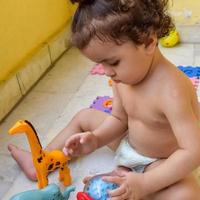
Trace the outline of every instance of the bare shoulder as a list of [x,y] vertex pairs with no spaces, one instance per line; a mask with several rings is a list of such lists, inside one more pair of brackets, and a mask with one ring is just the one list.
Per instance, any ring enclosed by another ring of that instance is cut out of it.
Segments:
[[192,97],[195,92],[195,90],[192,84],[192,83],[186,75],[175,66],[173,65],[169,65],[165,71],[166,72],[165,79],[165,83],[163,88],[164,92],[164,96],[169,98],[176,99],[181,99],[183,98],[187,100],[188,99],[192,98]]
[[164,68],[164,72],[165,76],[163,81],[162,92],[160,93],[161,103],[162,106],[167,106],[169,109],[174,107],[182,107],[190,105],[195,109],[196,108],[197,110],[198,104],[197,97],[195,89],[188,77],[181,71],[175,66],[171,64],[172,65],[167,66]]

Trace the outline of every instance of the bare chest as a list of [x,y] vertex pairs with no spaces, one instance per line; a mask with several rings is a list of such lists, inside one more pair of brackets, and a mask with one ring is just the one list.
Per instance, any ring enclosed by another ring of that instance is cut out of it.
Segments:
[[168,122],[165,116],[160,109],[159,95],[154,92],[155,91],[143,90],[134,90],[127,87],[120,91],[120,93],[122,104],[128,116],[128,119],[132,121],[140,121],[147,126],[156,127],[160,126],[164,126],[169,123]]
[[173,152],[176,147],[176,141],[173,135],[169,122],[160,108],[160,103],[161,104],[160,100],[159,95],[152,91],[143,90],[142,92],[135,90],[131,90],[126,88],[119,92],[121,97],[121,102],[128,116],[128,122],[129,136],[130,142],[134,148],[145,155],[152,157],[165,157],[169,155]]

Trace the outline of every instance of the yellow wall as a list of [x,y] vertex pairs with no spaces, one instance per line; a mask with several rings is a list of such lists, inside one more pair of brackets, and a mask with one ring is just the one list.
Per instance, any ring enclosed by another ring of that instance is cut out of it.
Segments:
[[[73,12],[74,8],[69,2],[69,0],[1,0],[0,3],[0,83],[5,80],[19,68],[24,62],[26,60],[51,37],[61,30],[66,24]],[[184,24],[189,25],[200,24],[200,0],[170,0],[174,3],[171,7],[171,12],[174,17],[177,24]]]
[[20,67],[24,62],[29,57],[39,48],[51,37],[61,30],[66,24],[73,12],[74,7],[66,0],[1,0],[0,3],[0,82],[4,81]]
[[174,16],[175,20],[175,21],[177,24],[186,25],[192,25],[199,24],[200,26],[200,0],[171,0],[170,4],[172,5],[171,10],[172,16]]

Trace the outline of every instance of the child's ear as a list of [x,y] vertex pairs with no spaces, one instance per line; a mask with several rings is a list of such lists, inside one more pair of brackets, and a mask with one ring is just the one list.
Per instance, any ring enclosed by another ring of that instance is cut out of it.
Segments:
[[155,50],[155,49],[158,45],[158,40],[156,36],[155,35],[151,35],[147,40],[144,45],[145,45],[145,48],[148,55],[149,53],[149,55],[153,53]]

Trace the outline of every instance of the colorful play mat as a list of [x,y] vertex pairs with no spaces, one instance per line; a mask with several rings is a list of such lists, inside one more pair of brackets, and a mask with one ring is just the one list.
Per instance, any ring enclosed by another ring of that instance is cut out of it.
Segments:
[[195,66],[178,66],[178,67],[181,71],[185,73],[192,82],[195,88],[198,89],[200,76],[200,68],[199,66],[193,67]]

